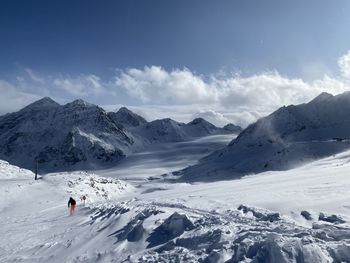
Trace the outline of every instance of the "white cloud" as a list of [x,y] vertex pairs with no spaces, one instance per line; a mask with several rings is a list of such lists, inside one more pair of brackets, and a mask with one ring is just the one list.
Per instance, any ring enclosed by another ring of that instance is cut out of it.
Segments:
[[203,81],[201,77],[193,74],[190,70],[186,69],[181,70],[175,69],[169,72],[160,67],[156,66],[147,67],[147,66],[142,69],[128,69],[124,71],[119,71],[115,79],[115,85],[120,88],[125,90],[129,95],[145,103],[150,103],[150,102],[158,104],[166,103],[179,104],[191,104],[195,101],[202,102],[212,102],[215,100],[216,90],[209,87],[207,83]]
[[[309,82],[296,78],[289,78],[281,75],[277,72],[268,72],[245,77],[237,76],[220,76],[222,77],[211,76],[207,79],[193,73],[187,69],[166,71],[160,67],[153,66],[140,69],[129,69],[118,72],[115,80],[116,88],[124,90],[139,103],[151,103],[157,105],[180,105],[183,107],[191,105],[200,105],[200,109],[204,107],[206,112],[209,109],[213,109],[218,112],[225,110],[229,110],[234,113],[236,117],[241,116],[249,116],[249,122],[254,120],[252,112],[258,112],[264,114],[269,113],[283,105],[296,104],[307,102],[319,94],[324,91],[336,94],[346,91],[349,87],[345,80],[332,78],[326,75],[323,78]],[[236,118],[237,123],[246,124],[248,123]]]
[[90,75],[81,75],[77,77],[73,78],[68,76],[69,77],[61,77],[53,79],[53,84],[57,87],[67,92],[72,95],[76,96],[85,97],[92,95],[101,95],[106,92],[106,90],[103,85],[101,79],[97,76],[93,74],[88,74]]
[[344,77],[349,79],[350,77],[350,49],[349,51],[338,59],[338,65],[342,74]]
[[41,97],[31,94],[20,91],[14,87],[14,86],[7,82],[2,80],[0,80],[0,115],[10,112],[13,112],[41,98]]
[[[276,71],[265,72],[248,76],[220,74],[204,76],[195,73],[186,68],[180,69],[167,70],[158,66],[147,66],[141,69],[133,68],[117,71],[111,79],[103,79],[93,74],[84,74],[76,76],[62,75],[40,77],[31,70],[26,68],[27,75],[17,77],[16,85],[8,83],[11,87],[9,94],[20,93],[23,100],[23,94],[27,94],[30,99],[31,92],[45,96],[61,97],[62,101],[71,99],[75,97],[80,97],[93,103],[106,104],[111,103],[129,105],[134,105],[133,109],[145,116],[149,120],[168,117],[185,122],[191,121],[195,116],[202,116],[217,125],[222,125],[226,122],[232,122],[239,125],[244,126],[284,105],[304,103],[309,101],[322,92],[337,94],[349,90],[350,84],[350,51],[338,60],[340,74],[331,77],[325,74],[321,77],[308,81],[298,78],[291,78],[282,75]],[[4,99],[3,103],[11,108],[12,101]],[[311,75],[320,75],[320,67],[314,67],[316,73]]]
[[28,74],[32,81],[37,82],[43,84],[45,83],[45,79],[40,77],[35,73],[34,72],[33,70],[29,68],[26,68],[24,69],[27,74]]
[[230,122],[240,126],[244,128],[249,124],[252,123],[258,119],[267,115],[272,112],[270,111],[257,111],[246,109],[243,109],[235,111],[223,113],[225,117],[230,120]]

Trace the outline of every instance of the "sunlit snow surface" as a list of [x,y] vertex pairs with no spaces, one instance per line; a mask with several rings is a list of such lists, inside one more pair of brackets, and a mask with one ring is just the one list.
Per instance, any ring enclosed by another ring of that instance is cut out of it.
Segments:
[[141,152],[133,154],[121,161],[117,167],[105,170],[96,171],[99,174],[105,176],[118,178],[127,180],[144,182],[148,177],[154,177],[184,168],[186,166],[195,164],[198,160],[213,151],[225,147],[236,135],[214,135],[196,139],[191,141],[172,143],[164,143],[156,145],[150,145],[148,148]]
[[[166,182],[161,175],[194,163],[209,151],[214,150],[226,143],[230,138],[218,136],[187,143],[167,144],[130,157],[114,169],[90,172],[61,173],[44,175],[42,179],[35,181],[31,172],[0,162],[0,262],[281,262],[348,262],[350,258],[350,168],[350,152],[345,152],[290,171],[266,173],[248,176],[238,180],[191,184]],[[79,200],[75,216],[69,216],[67,204],[70,195]],[[320,212],[347,221],[344,223],[330,223],[318,220]],[[307,210],[313,218],[309,221],[300,215],[301,210]],[[87,205],[83,206],[78,198],[83,194],[88,196]],[[237,211],[239,204],[243,204],[247,207]],[[243,213],[246,208],[249,212]]]

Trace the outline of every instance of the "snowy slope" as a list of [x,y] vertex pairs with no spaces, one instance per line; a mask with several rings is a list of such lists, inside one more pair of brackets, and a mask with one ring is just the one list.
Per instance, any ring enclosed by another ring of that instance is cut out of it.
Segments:
[[[159,182],[133,187],[115,179],[104,179],[93,174],[79,173],[62,173],[45,175],[42,180],[34,181],[31,172],[0,162],[0,190],[1,195],[0,232],[0,262],[28,262],[272,262],[348,262],[350,258],[350,221],[349,196],[350,178],[350,152],[341,154],[312,163],[303,167],[285,172],[268,172],[238,180],[196,184],[178,184]],[[88,206],[83,207],[79,202],[75,216],[69,216],[66,205],[69,195],[77,198],[83,193],[89,196]],[[321,211],[326,217],[334,214],[336,218],[345,220],[345,223],[330,223],[318,219]],[[299,214],[304,210],[308,211],[313,219],[307,220]],[[241,204],[245,204],[239,210],[236,208]]]
[[255,173],[270,170],[283,170],[290,169],[299,165],[346,150],[350,147],[350,91],[340,95],[334,96],[324,93],[308,103],[295,106],[282,107],[270,115],[259,120],[242,131],[237,138],[232,141],[225,149],[218,151],[202,159],[199,164],[184,170],[184,180],[214,180],[218,179],[239,177],[246,174]]
[[117,167],[95,170],[97,174],[108,177],[115,177],[123,180],[136,182],[137,181],[141,184],[145,184],[151,178],[162,178],[170,176],[171,172],[179,170],[194,164],[201,158],[209,154],[209,153],[225,147],[236,135],[232,134],[225,135],[213,135],[194,139],[190,141],[170,143],[163,143],[153,144],[148,146],[140,152],[136,152],[131,154],[119,162]]

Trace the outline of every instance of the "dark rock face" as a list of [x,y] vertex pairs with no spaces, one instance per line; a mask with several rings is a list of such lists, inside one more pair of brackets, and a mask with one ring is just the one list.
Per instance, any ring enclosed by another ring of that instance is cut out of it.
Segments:
[[303,212],[302,210],[300,214],[301,214],[305,219],[310,221],[311,219],[312,221],[312,217],[311,214],[307,211],[303,210]]
[[323,213],[320,213],[319,216],[318,220],[321,221],[329,222],[330,223],[341,224],[347,222],[345,221],[340,217],[336,215],[333,215],[327,216]]
[[246,213],[250,212],[254,215],[253,216],[257,218],[257,220],[263,221],[267,221],[272,222],[280,220],[280,216],[279,213],[266,213],[260,212],[255,209],[244,205],[240,205],[237,209],[242,211],[242,212],[246,214]]

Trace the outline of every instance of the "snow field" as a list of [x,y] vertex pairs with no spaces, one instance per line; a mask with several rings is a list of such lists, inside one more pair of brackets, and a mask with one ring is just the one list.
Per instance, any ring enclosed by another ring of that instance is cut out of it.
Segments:
[[[191,184],[185,183],[170,183],[161,179],[148,180],[149,175],[155,171],[154,165],[146,165],[133,169],[133,162],[127,163],[114,173],[110,170],[99,171],[115,178],[102,177],[89,172],[57,173],[44,175],[41,180],[33,181],[34,173],[0,162],[0,222],[3,226],[0,230],[0,262],[292,262],[347,262],[350,257],[349,198],[350,151],[317,161],[296,169],[280,172],[268,172],[244,177],[238,180]],[[157,152],[148,158],[166,172],[178,167],[179,163],[165,162],[158,158]],[[318,220],[320,211],[327,216],[334,215],[345,220],[345,223],[331,223]],[[67,206],[68,196],[73,196],[78,202],[76,214],[69,217]],[[78,198],[83,194],[88,196],[87,205],[83,207]],[[299,214],[304,210],[310,212],[312,219],[308,221]],[[247,208],[237,209],[243,203]],[[127,183],[117,178],[127,178]],[[177,150],[166,157],[177,154]],[[141,168],[146,176],[140,176],[141,172]]]

